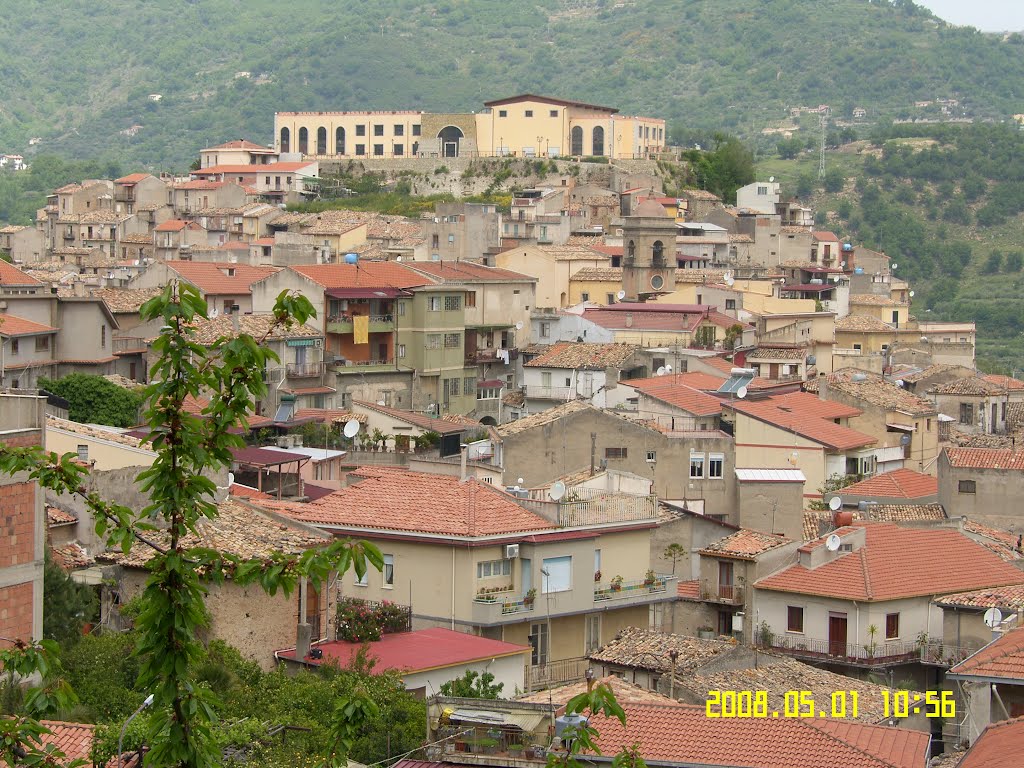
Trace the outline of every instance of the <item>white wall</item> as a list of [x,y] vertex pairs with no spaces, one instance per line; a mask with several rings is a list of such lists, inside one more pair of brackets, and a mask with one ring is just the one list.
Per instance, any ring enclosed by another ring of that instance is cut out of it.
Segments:
[[407,689],[412,690],[425,688],[428,696],[439,693],[442,684],[463,676],[467,670],[472,670],[480,673],[489,672],[494,675],[494,684],[503,683],[501,698],[510,698],[525,688],[525,665],[528,660],[528,649],[521,654],[485,660],[425,671],[407,674],[402,677]]

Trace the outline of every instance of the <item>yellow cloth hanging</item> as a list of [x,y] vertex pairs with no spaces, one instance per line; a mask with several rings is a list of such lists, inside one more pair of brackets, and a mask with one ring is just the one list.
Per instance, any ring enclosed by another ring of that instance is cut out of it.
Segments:
[[369,330],[369,316],[353,316],[353,332],[355,344],[369,344],[368,336]]

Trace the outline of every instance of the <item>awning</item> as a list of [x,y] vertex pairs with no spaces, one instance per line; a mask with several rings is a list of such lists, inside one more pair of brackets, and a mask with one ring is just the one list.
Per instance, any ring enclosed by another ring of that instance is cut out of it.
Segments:
[[325,293],[329,298],[342,299],[374,299],[404,297],[408,297],[413,295],[407,291],[391,287],[350,287],[346,288],[334,288],[326,290]]
[[905,432],[912,433],[916,431],[914,425],[909,425],[894,423],[886,423],[887,428]]
[[293,347],[311,347],[316,345],[318,339],[312,338],[295,338],[286,340],[286,346]]
[[450,719],[468,723],[473,723],[492,726],[510,726],[518,728],[525,732],[533,732],[545,718],[545,714],[530,712],[504,713],[491,711],[475,710],[457,710],[450,715]]

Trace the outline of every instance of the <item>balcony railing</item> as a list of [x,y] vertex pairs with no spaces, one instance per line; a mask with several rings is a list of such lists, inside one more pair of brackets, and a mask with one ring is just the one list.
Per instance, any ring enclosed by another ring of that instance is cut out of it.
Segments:
[[744,600],[743,590],[742,586],[737,585],[713,584],[706,581],[702,581],[700,587],[701,595],[701,599],[710,602],[715,602],[733,605],[742,605]]
[[144,338],[140,337],[114,337],[112,340],[112,350],[115,355],[122,354],[129,354],[143,352],[147,351],[147,344]]
[[385,359],[381,360],[372,360],[360,361],[346,360],[333,363],[331,367],[338,374],[364,374],[369,373],[395,370],[395,363],[394,359]]
[[503,351],[508,352],[510,363],[518,358],[518,349],[514,348],[507,349],[497,348],[484,348],[473,351],[467,353],[465,359],[468,364],[480,364],[497,362],[499,359],[498,351]]
[[576,657],[548,662],[544,664],[527,665],[525,670],[526,674],[525,687],[527,691],[534,691],[567,683],[581,681],[585,679],[586,670],[590,667],[590,661],[585,657]]
[[810,660],[837,662],[860,666],[879,666],[897,663],[911,663],[921,660],[921,651],[918,643],[910,641],[878,642],[861,644],[851,643],[839,643],[829,640],[816,639],[783,635],[773,635],[770,639],[762,637],[755,638],[760,647]]
[[594,602],[613,601],[627,599],[636,600],[637,596],[645,598],[649,595],[667,593],[669,582],[675,582],[677,577],[664,575],[656,575],[652,580],[643,579],[624,581],[620,582],[596,583],[594,587]]
[[959,663],[978,650],[980,648],[949,645],[944,645],[940,640],[930,640],[919,645],[921,663],[949,668]]
[[577,394],[575,388],[569,387],[560,387],[533,385],[528,385],[523,387],[526,398],[567,401],[575,398]]
[[286,375],[290,378],[315,378],[321,376],[325,365],[321,362],[311,362],[309,363],[288,363],[286,366]]
[[517,620],[517,617],[530,615],[535,611],[536,600],[527,600],[509,592],[488,595],[488,596],[479,595],[474,598],[472,608],[473,622],[483,624],[490,624]]
[[[332,333],[345,334],[352,333],[354,329],[353,316],[344,314],[327,317],[327,332]],[[393,331],[395,326],[393,314],[368,315],[368,333]]]

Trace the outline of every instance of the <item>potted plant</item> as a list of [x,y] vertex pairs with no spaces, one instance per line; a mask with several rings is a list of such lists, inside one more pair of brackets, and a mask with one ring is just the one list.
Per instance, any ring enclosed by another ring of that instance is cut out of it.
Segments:
[[535,588],[531,587],[525,594],[523,599],[523,603],[525,607],[532,607],[535,601],[537,592]]
[[594,581],[596,582],[600,582],[602,577],[602,573],[600,570],[596,570],[594,574]]
[[624,579],[621,575],[617,575],[611,579],[610,585],[613,592],[617,592],[621,591]]
[[702,639],[714,639],[716,634],[714,628],[709,625],[705,625],[698,627],[698,637]]
[[524,745],[520,743],[513,743],[508,745],[508,752],[510,756],[514,758],[518,758],[522,757],[524,749]]
[[654,586],[656,579],[655,573],[652,569],[648,569],[645,574],[644,581],[644,585],[648,587]]

